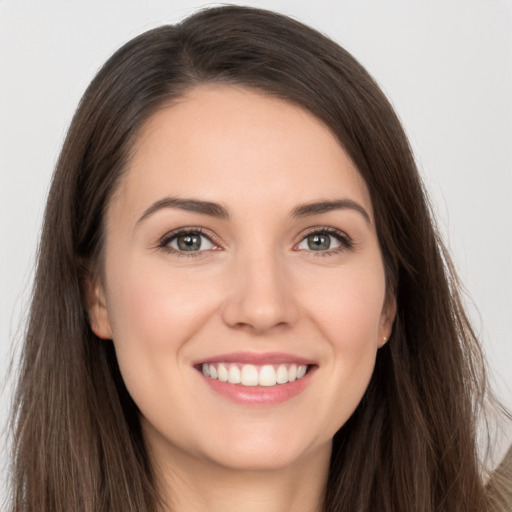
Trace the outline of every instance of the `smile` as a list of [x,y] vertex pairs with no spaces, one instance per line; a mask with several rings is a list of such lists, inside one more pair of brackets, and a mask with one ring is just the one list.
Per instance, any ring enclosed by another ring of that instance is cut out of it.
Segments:
[[290,383],[303,378],[306,374],[308,369],[308,365],[304,364],[285,363],[273,365],[269,364],[260,365],[237,363],[218,362],[214,363],[203,363],[201,367],[203,374],[208,378],[232,384],[240,384],[241,386],[252,387],[258,386],[269,387]]
[[196,360],[193,365],[197,372],[212,391],[239,405],[246,406],[269,407],[284,403],[298,395],[309,386],[319,367],[317,361],[291,354],[272,352],[263,353],[249,352],[245,351],[220,354],[202,360]]

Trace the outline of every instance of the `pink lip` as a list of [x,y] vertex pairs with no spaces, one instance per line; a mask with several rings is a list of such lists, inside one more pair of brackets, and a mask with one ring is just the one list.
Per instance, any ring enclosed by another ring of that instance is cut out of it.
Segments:
[[254,406],[270,406],[282,403],[292,398],[297,395],[307,387],[310,382],[315,369],[314,367],[302,378],[293,382],[278,385],[271,387],[259,387],[261,386],[250,387],[224,382],[204,376],[202,373],[197,375],[203,378],[205,383],[215,392],[227,398],[231,401],[241,405]]
[[315,361],[290,354],[273,352],[269,353],[241,352],[222,354],[193,362],[194,367],[203,363],[216,363],[220,362],[250,364],[256,365],[289,363],[301,365],[314,365]]
[[[310,383],[318,366],[311,360],[284,353],[263,353],[242,352],[218,355],[197,361],[194,365],[198,371],[198,375],[211,390],[239,405],[254,406],[273,406],[287,401],[302,392]],[[250,364],[257,365],[290,363],[308,365],[308,373],[300,379],[284,384],[279,384],[271,387],[257,386],[244,386],[240,384],[234,384],[207,377],[201,372],[201,363],[216,363],[218,362]]]

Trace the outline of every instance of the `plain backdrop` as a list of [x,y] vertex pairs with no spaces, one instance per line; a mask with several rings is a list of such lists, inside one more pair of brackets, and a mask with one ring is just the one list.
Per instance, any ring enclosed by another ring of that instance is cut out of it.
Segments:
[[[269,8],[288,14],[326,33],[355,55],[377,80],[394,105],[411,140],[422,175],[438,215],[438,220],[468,294],[468,307],[487,354],[492,378],[504,403],[512,408],[512,2],[508,0],[364,0],[280,0],[232,2]],[[45,198],[60,146],[79,98],[99,67],[120,45],[141,32],[162,24],[174,23],[196,9],[212,3],[177,0],[156,1],[102,0],[46,1],[0,0],[0,384],[4,389],[0,399],[0,422],[4,424],[13,389],[7,377],[10,355],[23,330]],[[0,447],[0,464],[6,464],[3,443]],[[0,478],[0,503],[3,485]]]

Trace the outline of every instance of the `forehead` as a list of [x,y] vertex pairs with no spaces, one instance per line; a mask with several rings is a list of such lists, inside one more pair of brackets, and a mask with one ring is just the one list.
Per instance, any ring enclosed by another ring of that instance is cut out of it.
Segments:
[[148,204],[166,195],[193,197],[224,203],[231,209],[268,206],[273,210],[292,209],[296,203],[345,197],[358,201],[371,213],[371,202],[363,179],[335,136],[322,122],[306,110],[291,103],[246,88],[224,85],[203,85],[189,91],[186,95],[158,110],[143,126],[135,143],[130,161],[113,201],[130,207],[133,212],[144,210]]

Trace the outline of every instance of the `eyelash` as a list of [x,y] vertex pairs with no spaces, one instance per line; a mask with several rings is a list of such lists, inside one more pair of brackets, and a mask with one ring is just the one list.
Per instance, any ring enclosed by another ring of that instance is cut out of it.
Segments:
[[[179,229],[165,234],[160,240],[157,245],[157,249],[162,249],[167,252],[180,257],[201,257],[206,251],[181,251],[169,246],[169,244],[174,240],[183,235],[200,235],[208,239],[216,248],[221,247],[221,244],[217,242],[214,236],[209,232],[200,227],[192,227],[188,228],[179,228]],[[212,249],[217,250],[219,249]]]
[[[157,245],[157,249],[162,249],[179,257],[199,257],[211,250],[217,250],[222,246],[212,234],[200,227],[192,227],[188,228],[180,228],[165,234],[159,241]],[[313,256],[331,256],[345,251],[354,249],[354,242],[347,234],[334,228],[321,227],[323,228],[313,228],[306,232],[296,244],[294,244],[294,249],[311,235],[325,235],[332,236],[340,244],[337,248],[322,251],[318,251],[299,249],[295,250],[309,253]],[[169,245],[174,240],[183,235],[201,235],[208,239],[216,248],[202,251],[183,251],[177,250]]]
[[[324,257],[338,254],[348,250],[353,250],[355,246],[354,242],[351,237],[342,231],[334,228],[322,227],[316,227],[311,229],[303,235],[298,243],[293,247],[295,247],[304,241],[311,235],[328,235],[334,237],[339,244],[339,247],[322,251],[304,250],[306,252],[315,257],[318,256]],[[296,250],[302,251],[300,248]]]

